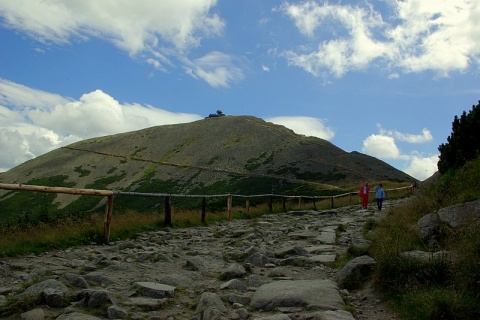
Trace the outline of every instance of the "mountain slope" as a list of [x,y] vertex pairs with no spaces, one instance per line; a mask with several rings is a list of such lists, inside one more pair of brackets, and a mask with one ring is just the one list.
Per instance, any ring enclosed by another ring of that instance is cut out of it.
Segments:
[[[359,185],[365,181],[414,181],[412,177],[377,159],[356,152],[348,153],[325,140],[299,135],[288,129],[250,116],[227,116],[225,117],[209,118],[190,123],[159,126],[137,131],[85,140],[50,152],[16,167],[0,175],[0,183],[36,184],[143,192],[212,194],[227,193],[252,194],[260,193],[319,194],[323,191]],[[73,201],[71,196],[59,195],[54,199],[62,207]],[[0,191],[1,201],[7,198],[5,191]]]

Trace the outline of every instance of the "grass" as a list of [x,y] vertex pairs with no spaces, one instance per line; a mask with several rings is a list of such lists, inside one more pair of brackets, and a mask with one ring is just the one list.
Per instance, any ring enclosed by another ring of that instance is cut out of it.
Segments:
[[415,320],[432,319],[478,319],[479,315],[479,303],[468,294],[464,292],[440,288],[424,290],[408,293],[402,298],[402,304],[408,312],[401,311],[401,316],[406,318]]
[[[386,217],[375,224],[367,221],[364,231],[368,231],[368,236],[373,242],[370,252],[377,262],[377,267],[374,274],[374,285],[381,292],[385,294],[398,314],[405,319],[480,319],[480,226],[473,224],[469,227],[461,230],[444,229],[441,235],[438,248],[432,249],[419,239],[414,230],[417,221],[423,216],[444,207],[480,198],[480,158],[458,170],[449,172],[441,178],[438,183],[422,185],[417,194],[402,205],[390,209]],[[421,250],[426,251],[447,250],[454,253],[454,259],[447,258],[435,259],[425,262],[403,256],[402,251]]]
[[[85,218],[71,217],[60,219],[52,223],[45,223],[14,229],[4,231],[0,240],[0,256],[12,256],[30,253],[36,254],[55,249],[61,249],[73,246],[93,243],[98,244],[104,243],[103,232],[103,224],[104,218],[102,214],[93,214]],[[158,214],[150,214],[130,212],[113,218],[110,239],[113,241],[128,238],[134,238],[139,232],[158,229],[163,223],[163,216]]]

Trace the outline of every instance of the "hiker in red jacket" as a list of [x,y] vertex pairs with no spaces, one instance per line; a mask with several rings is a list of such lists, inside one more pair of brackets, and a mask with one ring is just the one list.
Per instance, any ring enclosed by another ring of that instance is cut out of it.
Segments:
[[360,188],[359,195],[361,199],[363,209],[368,209],[368,197],[370,189],[367,182]]

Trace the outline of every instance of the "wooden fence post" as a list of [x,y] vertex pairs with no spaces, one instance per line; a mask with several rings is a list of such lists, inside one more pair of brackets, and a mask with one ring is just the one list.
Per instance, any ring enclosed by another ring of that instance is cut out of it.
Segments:
[[334,208],[334,198],[332,195],[331,200],[331,208]]
[[250,200],[248,196],[246,199],[246,213],[247,217],[250,217]]
[[231,220],[232,212],[232,195],[229,195],[227,198],[227,218],[229,222]]
[[205,223],[206,213],[206,197],[203,197],[202,200],[202,206],[201,219],[202,223]]
[[164,225],[166,226],[170,226],[172,225],[171,216],[171,196],[165,196],[165,200],[164,207],[165,212]]
[[106,243],[109,243],[110,233],[111,222],[112,218],[113,204],[113,195],[109,195],[108,197],[107,195],[107,199],[104,223],[104,236]]
[[282,198],[282,205],[283,211],[286,211],[286,198],[284,195]]
[[273,212],[273,204],[272,195],[269,195],[268,200],[268,205],[270,214],[271,213]]
[[314,210],[317,210],[315,198],[314,196],[313,200],[313,204]]
[[301,209],[301,202],[302,198],[301,195],[298,199],[298,209]]

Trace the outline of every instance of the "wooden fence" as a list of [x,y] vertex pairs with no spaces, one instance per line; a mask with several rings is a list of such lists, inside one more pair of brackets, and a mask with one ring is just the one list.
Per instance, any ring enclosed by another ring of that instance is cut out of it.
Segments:
[[[16,184],[4,184],[0,183],[0,189],[52,193],[59,193],[77,195],[82,195],[101,196],[107,198],[103,230],[104,237],[107,243],[109,242],[113,208],[113,198],[116,196],[153,197],[164,198],[164,211],[165,213],[164,224],[168,226],[172,224],[171,216],[172,204],[171,205],[172,198],[202,198],[201,221],[205,223],[207,199],[214,198],[227,198],[227,219],[231,221],[233,197],[245,199],[246,214],[250,215],[250,199],[255,198],[267,198],[268,207],[270,212],[273,212],[273,198],[281,198],[282,202],[282,209],[286,212],[286,201],[290,199],[298,199],[299,208],[303,200],[308,200],[313,202],[314,208],[317,201],[328,200],[333,209],[335,199],[349,197],[349,204],[352,205],[352,198],[358,198],[358,192],[352,192],[331,196],[293,196],[272,194],[250,195],[227,194],[215,195],[198,195],[176,194],[151,193],[128,192],[105,190],[87,189],[56,187]],[[394,191],[414,192],[414,187],[412,186],[398,188],[386,189],[387,193]],[[374,194],[374,191],[369,192]]]

